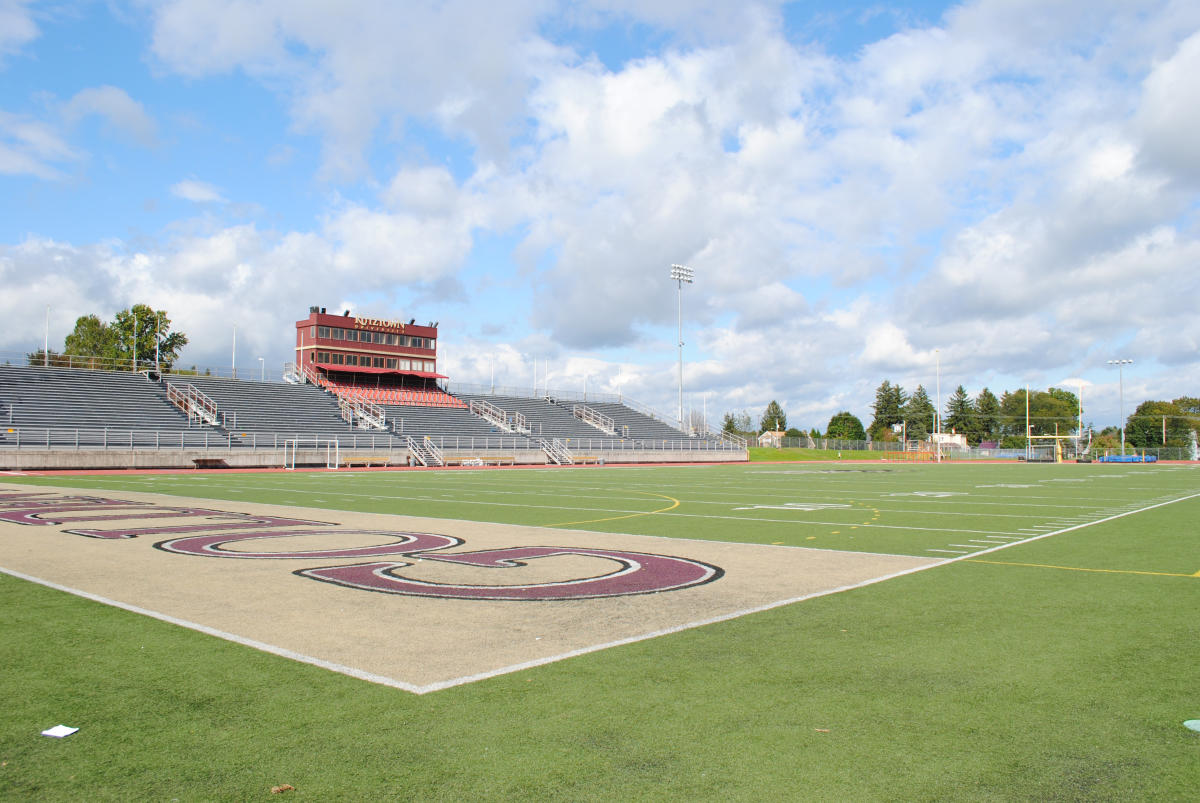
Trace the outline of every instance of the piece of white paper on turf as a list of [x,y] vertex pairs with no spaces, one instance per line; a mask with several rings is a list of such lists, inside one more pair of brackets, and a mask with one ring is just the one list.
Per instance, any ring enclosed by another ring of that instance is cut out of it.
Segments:
[[46,730],[42,731],[42,735],[58,738],[61,738],[73,734],[80,729],[76,727],[72,727],[60,724]]

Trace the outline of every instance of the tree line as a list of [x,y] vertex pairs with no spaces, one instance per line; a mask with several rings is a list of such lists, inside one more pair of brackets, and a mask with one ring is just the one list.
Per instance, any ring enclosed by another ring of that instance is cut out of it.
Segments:
[[[1024,447],[1028,422],[1030,436],[1070,435],[1080,428],[1080,402],[1076,393],[1063,389],[1005,391],[998,397],[986,386],[973,399],[960,384],[947,399],[939,430],[963,435],[972,447],[990,441],[1007,448]],[[938,409],[922,384],[910,392],[886,379],[875,391],[872,423],[865,428],[860,419],[848,411],[840,411],[831,418],[823,435],[815,428],[807,432],[787,426],[787,416],[775,399],[768,404],[755,430],[747,413],[725,413],[722,431],[753,437],[768,431],[782,431],[788,437],[823,437],[833,439],[887,441],[927,439],[938,425]],[[1169,401],[1143,401],[1125,421],[1125,443],[1135,448],[1182,447],[1189,445],[1193,432],[1200,430],[1200,398],[1182,397]],[[1096,434],[1097,445],[1104,449],[1119,446],[1120,428],[1109,427]]]
[[62,351],[40,349],[26,355],[30,366],[48,365],[102,368],[108,370],[133,370],[155,365],[164,370],[170,369],[178,359],[180,350],[189,342],[185,333],[172,331],[170,319],[166,311],[153,309],[147,304],[134,304],[129,308],[119,311],[110,322],[106,322],[94,313],[77,318],[73,331],[65,337]]

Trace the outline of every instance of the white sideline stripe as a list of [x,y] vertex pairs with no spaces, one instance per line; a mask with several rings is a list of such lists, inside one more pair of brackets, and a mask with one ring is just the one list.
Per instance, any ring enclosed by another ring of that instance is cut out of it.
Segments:
[[966,554],[964,550],[933,549],[924,550],[928,552],[933,552],[953,554]]
[[955,547],[961,547],[967,549],[979,549],[978,545],[970,544],[955,544],[951,543],[953,544],[948,544],[948,546]]
[[[95,601],[198,631],[273,654],[310,664],[359,679],[419,694],[423,694],[552,663],[562,660],[708,625],[722,622],[808,600],[868,586],[888,580],[971,559],[1015,546],[1081,529],[1172,504],[1200,497],[1199,492],[1109,516],[1104,518],[980,550],[964,553],[926,565],[913,567],[855,583],[799,596],[605,643],[597,644],[555,655],[503,667],[476,674],[419,686],[305,655],[167,615],[123,603],[0,567],[0,572]],[[927,552],[941,552],[954,554],[954,550],[928,549]]]
[[312,665],[363,680],[396,688],[415,693],[421,693],[421,687],[401,681],[321,659],[210,627],[152,610],[133,605],[9,569],[0,566],[1,573],[90,600],[213,636],[258,650]]

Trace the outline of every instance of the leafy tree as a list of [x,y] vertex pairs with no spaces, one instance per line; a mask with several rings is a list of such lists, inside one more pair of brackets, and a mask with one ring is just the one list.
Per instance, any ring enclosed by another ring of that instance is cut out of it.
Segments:
[[876,391],[875,402],[872,406],[874,417],[870,429],[873,439],[884,439],[892,430],[892,426],[900,423],[904,420],[903,409],[908,400],[907,396],[900,385],[892,385],[889,380],[885,380]]
[[727,433],[747,436],[751,436],[755,434],[751,428],[752,424],[749,414],[744,412],[740,413],[736,413],[726,412],[723,417],[722,424],[722,431]]
[[970,441],[975,415],[974,406],[964,387],[960,383],[947,402],[946,409],[946,417],[943,428],[967,436]]
[[37,349],[39,350],[26,354],[28,366],[43,366],[47,364],[56,367],[63,367],[68,365],[68,361],[65,356],[57,353],[51,349],[48,353],[43,349]]
[[832,439],[851,440],[866,440],[866,433],[861,421],[849,411],[842,411],[834,415],[827,426],[825,437]]
[[907,435],[910,440],[923,440],[927,438],[933,426],[933,419],[935,408],[923,386],[919,385],[903,408],[903,412]]
[[[1050,435],[1057,434],[1066,435],[1078,428],[1079,398],[1069,391],[1052,387],[1048,391],[1033,391],[1029,393],[1029,423],[1032,435]],[[1022,389],[1015,392],[1005,392],[1001,398],[1001,433],[1019,438],[1019,446],[1024,444],[1026,420],[1026,391]]]
[[977,444],[983,441],[997,440],[999,433],[999,419],[1001,411],[1000,401],[996,397],[986,386],[980,392],[974,401],[975,415],[971,430],[971,439]]
[[1189,428],[1194,431],[1200,432],[1200,398],[1186,396],[1175,399],[1172,403],[1180,410],[1180,414],[1185,417]]
[[777,401],[772,400],[767,406],[760,421],[760,427],[759,432],[774,431],[781,431],[787,428],[786,416]]
[[189,341],[184,333],[170,331],[170,320],[165,311],[156,311],[143,304],[135,304],[131,308],[118,312],[109,328],[114,330],[117,347],[117,358],[123,362],[135,362],[140,365],[154,365],[156,356],[155,340],[158,340],[158,362],[165,369],[169,369],[178,357],[178,353]]
[[78,317],[73,331],[65,337],[64,352],[69,355],[92,358],[112,362],[118,361],[116,331],[94,314]]
[[[1186,446],[1190,441],[1191,426],[1176,403],[1163,401],[1144,401],[1126,421],[1126,443],[1137,448],[1150,448],[1164,445],[1174,447]],[[1165,445],[1163,441],[1164,428],[1166,436]]]
[[1106,451],[1112,451],[1120,448],[1120,432],[1118,428],[1114,426],[1108,426],[1093,436],[1091,449],[1093,454],[1102,454]]
[[785,432],[785,437],[790,438],[804,438],[804,433],[798,429],[794,428],[788,428]]

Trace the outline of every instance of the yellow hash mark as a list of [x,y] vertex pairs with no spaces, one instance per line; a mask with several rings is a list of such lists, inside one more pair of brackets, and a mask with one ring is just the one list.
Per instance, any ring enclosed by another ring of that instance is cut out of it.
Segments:
[[648,492],[636,491],[632,493],[638,493],[653,497],[657,497],[671,501],[672,505],[656,510],[595,519],[541,525],[549,527],[556,527],[618,520],[666,512],[671,510],[677,507],[681,504],[679,500],[666,495]]
[[1004,565],[1077,571],[1099,573],[1108,573],[1179,577],[1195,577],[1200,578],[1200,572],[1191,575],[1178,573],[1173,573],[1131,570],[1118,570],[1078,567],[1071,567],[1045,564],[1010,562],[995,561],[976,559],[965,559],[969,562],[974,562],[997,565]]

